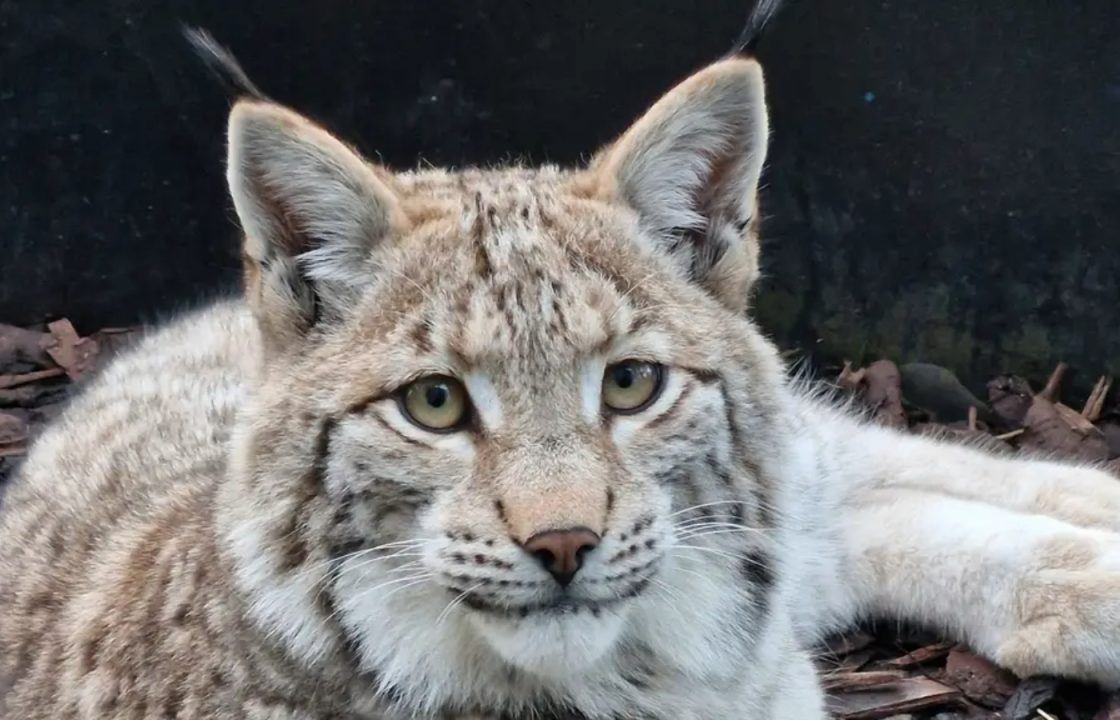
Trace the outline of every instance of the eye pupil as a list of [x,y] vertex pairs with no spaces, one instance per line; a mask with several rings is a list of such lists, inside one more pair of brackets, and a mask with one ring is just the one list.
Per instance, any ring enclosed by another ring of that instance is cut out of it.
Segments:
[[614,382],[619,388],[628,389],[635,383],[634,370],[631,366],[624,365],[614,368],[613,373],[613,378]]
[[444,384],[430,386],[427,390],[425,400],[433,408],[442,408],[449,398],[449,391]]

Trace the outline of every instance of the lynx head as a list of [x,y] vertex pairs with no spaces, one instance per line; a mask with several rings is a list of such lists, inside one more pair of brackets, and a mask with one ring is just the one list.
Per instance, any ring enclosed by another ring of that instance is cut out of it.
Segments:
[[752,59],[730,59],[708,67],[676,87],[586,168],[393,172],[369,163],[324,130],[286,109],[261,101],[242,101],[231,111],[228,179],[245,235],[246,294],[264,341],[260,376],[238,429],[228,531],[257,618],[299,657],[348,656],[395,697],[429,705],[511,697],[511,686],[570,702],[582,677],[606,677],[661,649],[699,668],[751,636],[767,609],[772,468],[783,445],[776,422],[782,371],[774,351],[744,317],[748,294],[757,273],[756,190],[766,148],[767,126],[761,69]]

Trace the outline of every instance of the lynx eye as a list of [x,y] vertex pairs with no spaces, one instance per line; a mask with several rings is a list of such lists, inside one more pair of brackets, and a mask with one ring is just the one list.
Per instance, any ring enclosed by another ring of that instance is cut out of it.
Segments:
[[633,360],[627,360],[607,367],[603,380],[602,395],[604,404],[610,409],[621,414],[633,414],[645,409],[656,399],[663,387],[664,369],[660,364]]
[[468,407],[467,393],[460,382],[450,377],[437,375],[421,378],[406,386],[401,395],[401,405],[407,417],[415,424],[425,429],[438,432],[450,431],[458,428],[466,418]]

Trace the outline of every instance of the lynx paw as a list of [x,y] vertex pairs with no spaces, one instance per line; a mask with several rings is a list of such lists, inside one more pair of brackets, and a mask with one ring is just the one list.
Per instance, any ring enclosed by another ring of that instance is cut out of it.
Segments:
[[1067,538],[1049,545],[1050,557],[1040,556],[1040,569],[1023,577],[1016,590],[1017,626],[997,650],[996,660],[1020,676],[1048,674],[1091,680],[1110,688],[1120,688],[1120,533],[1095,533],[1092,537]]

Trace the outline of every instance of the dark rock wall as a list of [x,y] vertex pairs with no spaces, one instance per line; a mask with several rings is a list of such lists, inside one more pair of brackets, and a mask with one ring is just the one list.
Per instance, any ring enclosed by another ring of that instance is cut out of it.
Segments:
[[[105,0],[0,0],[0,320],[25,324],[65,314],[84,329],[151,319],[237,285],[236,227],[222,179],[225,99],[178,38],[178,22],[203,25],[233,49],[266,92],[322,121],[389,165],[496,163],[513,158],[573,163],[610,138],[674,81],[727,50],[747,10],[747,2],[387,2],[331,3],[285,0]],[[757,315],[778,340],[823,362],[883,355],[946,364],[972,383],[1007,367],[1040,376],[1060,356],[1088,375],[1120,369],[1120,11],[1114,0],[1033,0],[908,2],[791,0],[762,45],[771,90],[774,142],[765,196],[768,276],[757,301]]]

